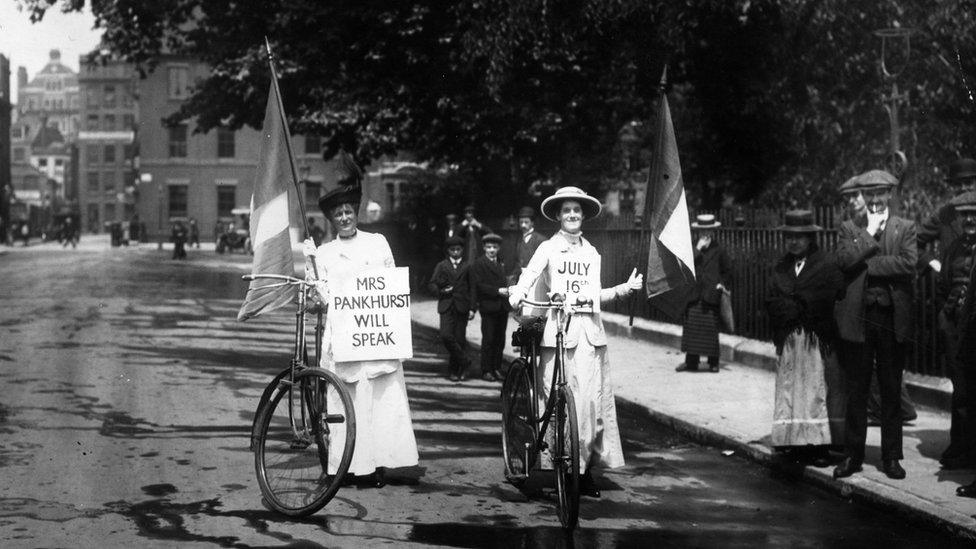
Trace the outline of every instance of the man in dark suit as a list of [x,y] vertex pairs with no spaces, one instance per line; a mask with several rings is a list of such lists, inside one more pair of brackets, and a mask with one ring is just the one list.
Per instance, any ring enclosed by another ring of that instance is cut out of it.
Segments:
[[465,378],[470,361],[465,352],[467,347],[466,330],[468,320],[474,316],[473,310],[469,313],[470,294],[467,284],[467,275],[468,265],[463,259],[463,240],[457,236],[446,238],[445,245],[448,257],[437,264],[427,288],[438,300],[438,312],[440,316],[439,330],[441,339],[449,355],[448,377],[453,381],[461,381]]
[[861,192],[868,207],[865,227],[850,222],[842,224],[838,236],[837,262],[848,267],[848,272],[861,262],[863,266],[847,287],[846,294],[834,310],[841,338],[839,345],[841,363],[847,374],[849,395],[845,424],[846,458],[833,472],[835,478],[847,477],[862,469],[867,426],[867,402],[872,372],[876,367],[881,399],[882,470],[889,478],[902,479],[907,475],[899,462],[903,458],[900,396],[906,341],[910,337],[915,265],[918,259],[915,222],[891,215],[888,206],[892,191],[899,181],[889,173],[881,170],[873,170],[859,176]]
[[[956,329],[953,322],[944,315],[949,289],[944,276],[940,276],[936,300],[939,308],[938,325],[944,348],[946,369],[953,386],[949,444],[939,460],[945,469],[958,469],[976,466],[976,446],[964,437],[968,428],[965,424],[972,421],[972,413],[964,406],[968,398],[966,394],[965,368],[958,359]],[[923,274],[930,269],[939,275],[949,259],[946,254],[955,247],[957,241],[964,233],[961,218],[950,204],[946,204],[922,223],[918,232],[919,266]],[[957,193],[974,190],[976,183],[976,159],[962,158],[950,163],[947,180]],[[940,253],[937,258],[930,247],[937,239],[940,244]]]
[[482,237],[493,232],[490,228],[479,221],[475,216],[475,209],[474,205],[469,205],[464,208],[464,216],[462,220],[459,224],[459,231],[457,234],[465,240],[465,257],[469,262],[473,262],[478,257],[482,243]]
[[517,264],[514,271],[516,280],[522,269],[525,268],[537,249],[547,238],[535,231],[534,224],[535,212],[533,208],[529,207],[522,207],[518,213],[518,222],[521,234],[516,246],[516,256]]
[[504,266],[498,256],[502,240],[501,236],[490,232],[482,237],[484,254],[473,262],[469,269],[468,278],[471,291],[471,311],[479,310],[481,317],[482,349],[481,360],[482,378],[486,380],[502,380],[499,373],[505,342],[505,332],[510,308],[507,299],[509,294]]
[[[955,358],[964,368],[966,375],[966,384],[970,387],[976,386],[976,192],[969,191],[954,198],[948,204],[955,209],[960,220],[963,233],[957,240],[954,249],[948,251],[944,268],[949,297],[944,307],[945,316],[950,319],[956,331]],[[976,498],[976,479],[969,484],[958,487],[956,491],[957,495],[965,497]],[[973,430],[963,431],[963,441],[976,445],[976,434]],[[976,391],[968,391],[967,409],[976,409]],[[976,428],[973,422],[967,422],[966,428],[972,429]]]

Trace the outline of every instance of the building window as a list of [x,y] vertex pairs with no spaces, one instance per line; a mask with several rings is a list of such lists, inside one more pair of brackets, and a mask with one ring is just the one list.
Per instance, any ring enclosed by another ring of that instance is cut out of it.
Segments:
[[22,139],[22,129],[20,126],[16,126],[11,129],[11,138],[14,139]]
[[98,164],[100,159],[100,147],[97,145],[86,145],[86,159],[88,164]]
[[100,188],[99,173],[97,172],[87,172],[87,185],[89,192],[97,192]]
[[104,147],[104,155],[103,159],[105,164],[114,164],[116,160],[116,147],[113,143]]
[[100,228],[99,209],[98,204],[94,203],[89,203],[87,206],[87,217],[88,227],[89,231],[93,232],[97,232]]
[[236,204],[236,186],[232,185],[217,185],[217,217],[228,217],[232,216],[232,211]]
[[116,130],[116,116],[113,114],[105,114],[103,121],[103,129],[110,131]]
[[122,101],[121,102],[124,107],[129,107],[133,106],[134,100],[134,90],[132,84],[125,84],[120,92]]
[[129,161],[133,159],[134,155],[134,146],[131,144],[123,144],[123,150],[124,160]]
[[54,164],[56,167],[60,167],[63,166],[64,163],[62,159],[58,158],[59,159],[55,159]]
[[217,154],[218,158],[233,158],[235,155],[235,132],[231,129],[220,127],[217,131],[218,146]]
[[117,188],[117,172],[103,172],[102,176],[102,180],[103,190],[107,193],[114,193]]
[[122,130],[133,130],[135,126],[134,115],[126,113],[122,115],[122,125],[123,123]]
[[168,205],[169,217],[187,217],[187,192],[188,186],[182,184],[168,185]]
[[90,114],[87,116],[86,129],[90,131],[95,131],[99,130],[99,116],[96,114]]
[[38,167],[41,168],[46,168],[48,164],[48,159],[46,158],[38,158]]
[[23,162],[25,159],[25,150],[19,147],[13,149],[13,162]]
[[169,127],[169,158],[183,158],[187,156],[187,127],[185,124]]
[[104,90],[104,94],[102,99],[102,103],[103,107],[112,108],[116,107],[116,89],[114,85],[105,85]]
[[321,153],[321,138],[318,136],[314,136],[310,135],[305,137],[305,154],[317,154]]
[[116,208],[114,203],[107,203],[104,205],[105,211],[105,218],[106,222],[116,220]]
[[188,87],[188,67],[169,67],[168,72],[168,95],[170,99],[184,99],[189,96]]
[[34,175],[25,175],[23,181],[24,189],[38,189],[38,180],[39,182],[38,176]]

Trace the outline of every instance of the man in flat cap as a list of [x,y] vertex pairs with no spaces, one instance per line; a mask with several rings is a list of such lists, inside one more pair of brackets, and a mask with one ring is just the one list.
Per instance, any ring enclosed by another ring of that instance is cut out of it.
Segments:
[[891,479],[903,479],[906,474],[899,462],[903,458],[900,395],[906,340],[910,337],[915,268],[917,257],[915,222],[890,214],[888,205],[892,191],[898,183],[894,176],[882,170],[872,170],[861,175],[859,184],[867,206],[865,227],[852,223],[842,224],[838,236],[837,256],[839,265],[846,267],[850,277],[857,273],[835,311],[840,337],[838,348],[848,381],[848,396],[845,425],[846,458],[833,472],[835,478],[847,477],[861,470],[864,459],[867,424],[867,402],[872,372],[877,371],[881,400],[882,471]]
[[470,303],[470,295],[467,279],[468,263],[463,260],[463,240],[457,236],[450,236],[445,242],[447,258],[441,261],[436,265],[427,288],[438,300],[437,310],[440,316],[439,330],[441,339],[449,355],[448,378],[453,381],[464,381],[471,361],[466,355],[467,344],[466,335],[467,322],[473,317],[473,310],[469,317]]
[[493,233],[488,233],[481,238],[484,254],[473,262],[469,268],[468,279],[471,290],[471,298],[470,305],[472,313],[476,310],[480,312],[481,318],[482,347],[481,360],[482,378],[486,380],[501,380],[500,370],[505,342],[507,320],[510,307],[507,299],[509,292],[504,266],[498,255],[503,237]]
[[[940,458],[940,464],[946,469],[957,469],[976,466],[976,449],[964,439],[965,423],[974,412],[964,409],[967,400],[964,368],[958,359],[953,343],[957,340],[953,323],[943,315],[950,288],[945,285],[946,277],[939,276],[936,301],[940,309],[938,320],[939,331],[945,352],[946,369],[953,385],[953,394],[950,406],[951,410],[950,438],[948,446]],[[919,266],[923,274],[930,269],[938,275],[942,272],[944,264],[948,261],[947,252],[955,247],[957,241],[964,233],[961,220],[952,204],[945,204],[935,213],[921,223],[918,234]],[[976,190],[976,160],[969,158],[955,159],[949,166],[947,181],[957,195],[969,191]],[[932,249],[932,244],[938,240],[940,252],[938,258]]]

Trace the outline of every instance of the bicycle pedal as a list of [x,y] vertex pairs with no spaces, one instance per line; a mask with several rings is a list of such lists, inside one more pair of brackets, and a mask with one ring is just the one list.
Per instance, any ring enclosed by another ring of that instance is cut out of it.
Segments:
[[311,445],[311,441],[306,439],[298,439],[296,438],[291,441],[289,445],[290,449],[296,450],[305,449]]

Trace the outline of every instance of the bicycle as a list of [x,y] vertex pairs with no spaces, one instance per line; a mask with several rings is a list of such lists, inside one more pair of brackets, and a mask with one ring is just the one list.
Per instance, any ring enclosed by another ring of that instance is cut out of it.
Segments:
[[263,393],[252,425],[251,442],[258,482],[264,499],[271,508],[285,515],[297,517],[310,515],[325,506],[336,494],[350,466],[355,445],[356,425],[352,399],[343,381],[332,372],[309,365],[306,332],[306,313],[314,313],[318,316],[315,331],[315,359],[321,358],[323,326],[323,307],[319,305],[308,306],[308,293],[314,289],[314,282],[283,275],[256,274],[243,276],[244,280],[269,279],[280,281],[254,289],[266,289],[294,285],[299,287],[294,353],[288,367],[274,377]]
[[[502,387],[503,451],[506,480],[518,487],[525,482],[542,453],[548,450],[554,471],[559,519],[564,529],[571,530],[578,524],[579,504],[580,459],[578,422],[574,397],[567,383],[564,366],[564,335],[574,314],[592,312],[592,303],[581,301],[571,305],[565,302],[565,296],[555,293],[548,302],[522,300],[522,304],[542,309],[555,310],[557,327],[555,361],[550,388],[544,408],[540,414],[535,371],[540,367],[540,358],[543,318],[535,318],[521,324],[513,336],[513,344],[521,348],[520,357],[512,362]],[[546,439],[552,425],[551,443]]]

